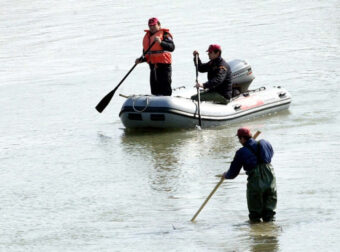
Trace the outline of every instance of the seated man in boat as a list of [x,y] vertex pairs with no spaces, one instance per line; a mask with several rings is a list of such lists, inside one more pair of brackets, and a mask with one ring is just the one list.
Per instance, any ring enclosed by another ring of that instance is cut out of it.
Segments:
[[[207,50],[210,61],[206,63],[202,63],[198,55],[200,54],[196,50],[193,52],[194,58],[197,54],[198,58],[198,71],[203,73],[204,72],[208,72],[208,81],[202,84],[198,82],[196,84],[196,88],[203,88],[206,90],[200,93],[200,101],[212,101],[216,103],[224,104],[228,104],[232,96],[232,91],[231,70],[228,64],[221,56],[222,51],[220,46],[216,44],[211,44]],[[197,94],[191,97],[193,100],[197,100]],[[195,57],[194,60],[195,63]]]

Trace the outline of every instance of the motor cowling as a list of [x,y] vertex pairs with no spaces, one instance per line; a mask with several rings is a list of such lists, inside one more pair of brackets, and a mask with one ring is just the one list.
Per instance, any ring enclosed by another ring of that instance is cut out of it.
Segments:
[[242,93],[246,92],[248,89],[250,85],[255,78],[255,75],[254,75],[251,67],[245,60],[235,59],[228,63],[231,69],[232,75],[232,79],[233,89],[237,89]]

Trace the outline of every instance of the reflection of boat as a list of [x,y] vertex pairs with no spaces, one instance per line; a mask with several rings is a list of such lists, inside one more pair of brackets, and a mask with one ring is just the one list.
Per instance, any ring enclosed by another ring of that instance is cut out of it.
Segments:
[[[233,99],[226,105],[218,104],[211,102],[201,102],[200,107],[202,127],[206,127],[215,126],[246,119],[252,117],[279,111],[288,108],[291,102],[291,97],[287,90],[280,87],[267,88],[263,87],[255,90],[248,90],[248,88],[254,78],[250,65],[246,62],[241,60],[234,60],[229,62],[233,75],[233,89],[237,89],[241,94]],[[185,97],[175,96],[157,96],[139,95],[137,96],[130,96],[123,105],[119,115],[126,128],[139,128],[144,127],[167,128],[193,128],[198,124],[197,102]]]

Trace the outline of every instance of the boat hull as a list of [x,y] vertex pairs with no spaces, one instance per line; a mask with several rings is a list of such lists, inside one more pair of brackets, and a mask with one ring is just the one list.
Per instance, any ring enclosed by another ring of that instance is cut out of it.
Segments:
[[[194,128],[198,123],[197,102],[188,98],[180,97],[158,96],[145,96],[130,96],[123,105],[119,115],[123,124],[127,128]],[[252,90],[239,96],[226,105],[219,104],[215,104],[211,102],[201,102],[200,106],[202,127],[210,127],[224,125],[242,121],[259,116],[273,113],[290,108],[291,96],[288,91],[280,87],[274,87],[270,89],[262,88],[256,90]]]

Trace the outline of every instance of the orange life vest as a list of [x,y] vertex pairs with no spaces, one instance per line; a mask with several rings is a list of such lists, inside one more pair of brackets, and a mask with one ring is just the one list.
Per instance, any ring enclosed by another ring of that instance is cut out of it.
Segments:
[[[172,63],[172,59],[171,54],[170,52],[164,50],[161,46],[161,45],[156,42],[145,56],[146,59],[148,63],[154,64],[161,63],[166,64],[170,64]],[[143,40],[143,47],[144,51],[146,51],[154,40],[155,36],[159,36],[162,41],[164,39],[164,35],[165,31],[167,33],[166,35],[171,37],[172,39],[172,35],[169,33],[169,29],[161,29],[155,33],[151,35],[150,31],[149,30],[145,30],[146,33]]]

